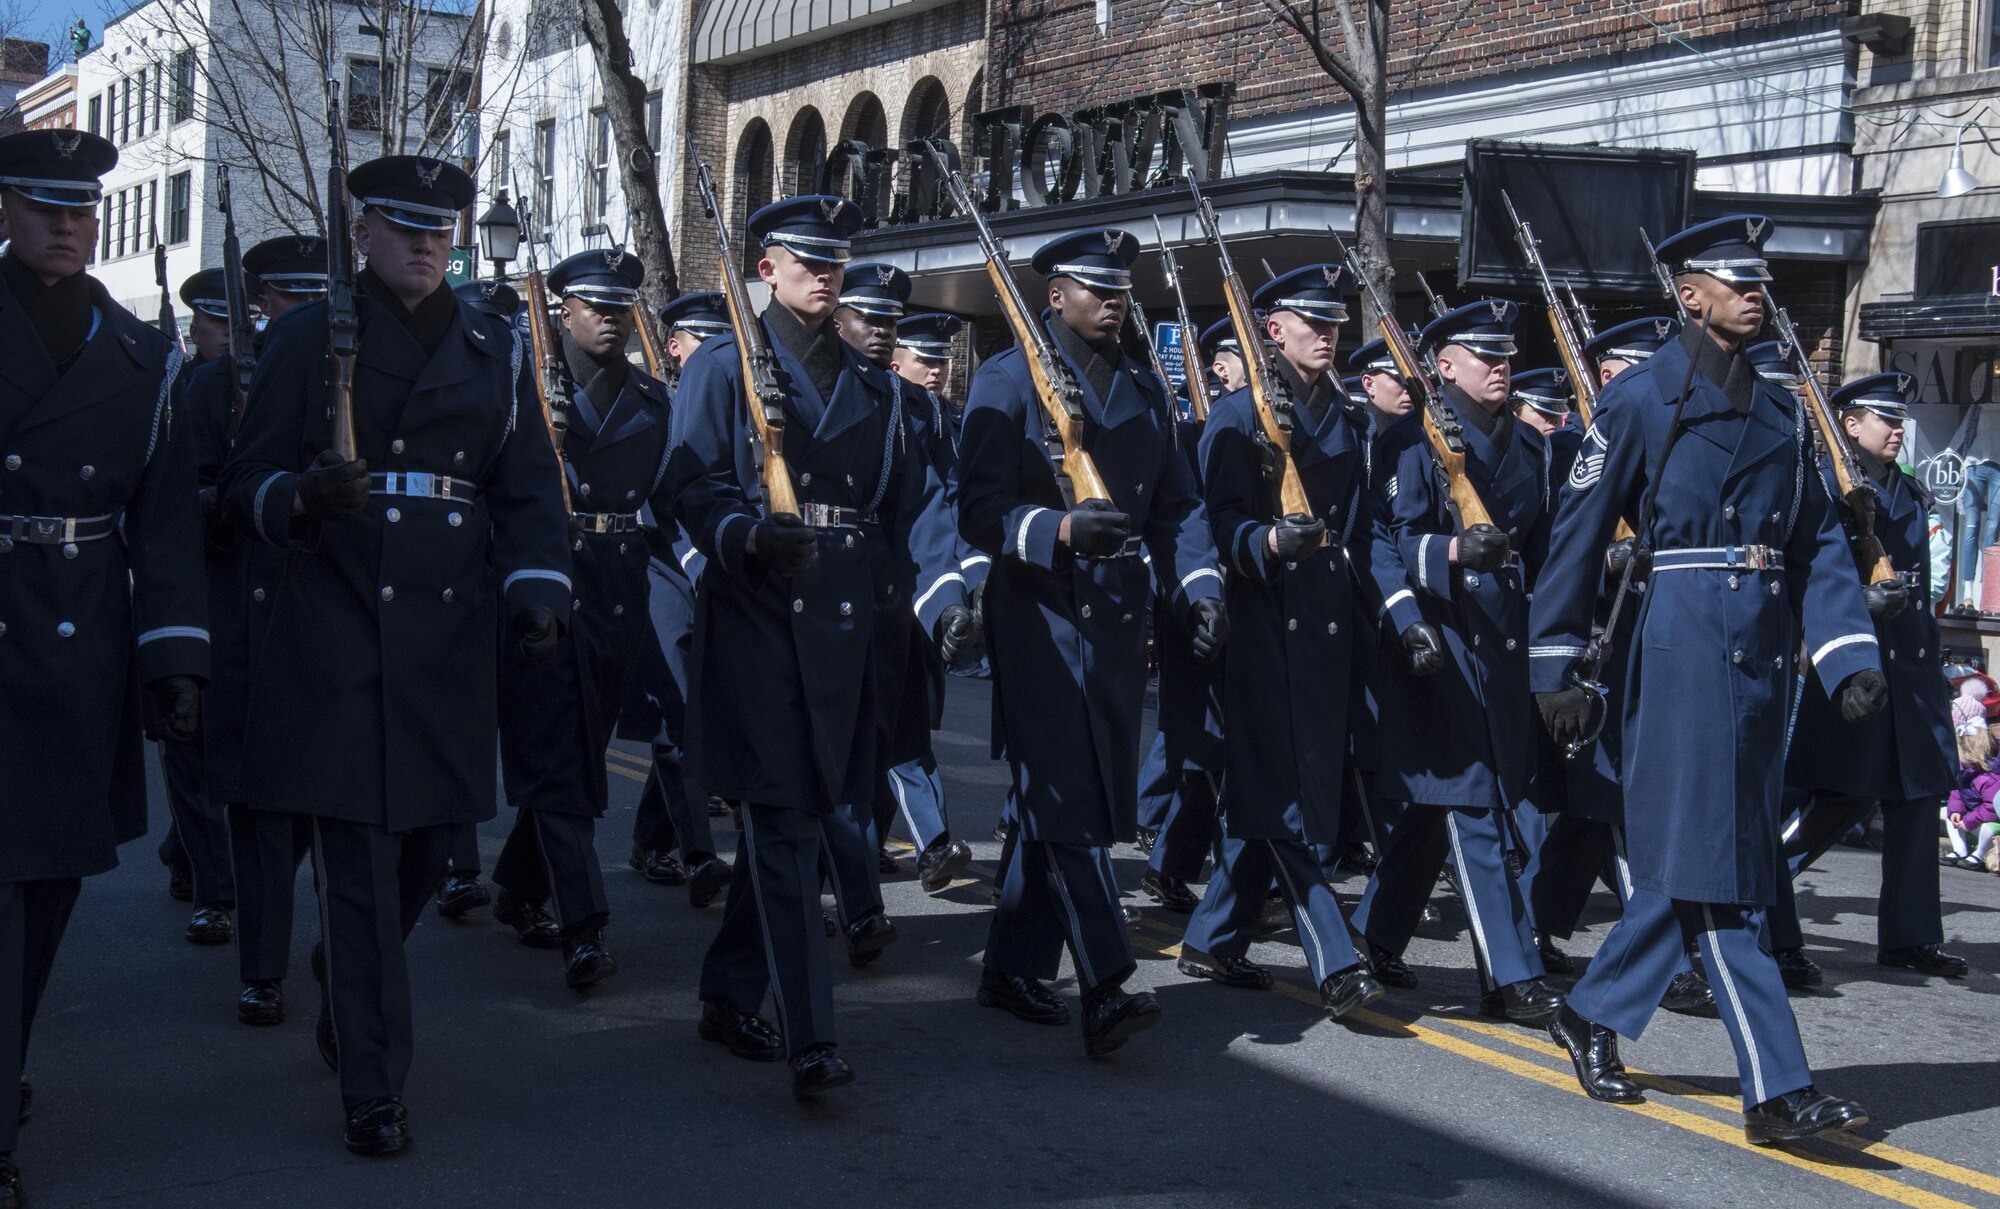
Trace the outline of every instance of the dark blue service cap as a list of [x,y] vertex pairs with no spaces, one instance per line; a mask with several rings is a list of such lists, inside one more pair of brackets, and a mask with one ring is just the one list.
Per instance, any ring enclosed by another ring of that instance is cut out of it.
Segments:
[[953,352],[953,339],[963,326],[963,322],[958,316],[942,312],[920,312],[907,315],[899,322],[897,333],[897,343],[899,347],[907,348],[923,359],[940,361],[949,359]]
[[452,287],[457,298],[467,305],[511,323],[520,309],[521,301],[517,292],[503,280],[470,280]]
[[1345,266],[1336,264],[1312,264],[1278,276],[1254,292],[1253,305],[1265,313],[1288,309],[1308,319],[1334,323],[1344,322],[1348,315],[1346,301],[1353,293],[1353,281]]
[[1839,413],[1854,409],[1866,409],[1891,420],[1904,421],[1909,420],[1909,407],[1914,395],[1915,383],[1913,376],[1905,373],[1888,372],[1866,376],[1842,386],[1831,395],[1830,402]]
[[1235,351],[1240,353],[1240,346],[1231,319],[1224,317],[1201,331],[1198,340],[1199,353],[1204,361],[1210,361],[1218,353],[1224,351]]
[[1770,341],[1750,346],[1744,352],[1759,377],[1791,389],[1796,389],[1800,383],[1800,377],[1790,344],[1784,341]]
[[324,293],[326,288],[328,250],[326,239],[316,235],[284,235],[261,241],[242,254],[242,262],[246,272],[253,274],[261,285],[284,292],[309,295]]
[[575,254],[559,262],[547,275],[548,290],[558,299],[575,295],[588,303],[610,307],[630,307],[638,301],[638,290],[645,277],[645,267],[638,257],[621,246],[605,249],[595,249]]
[[1695,225],[1664,240],[1655,248],[1657,259],[1674,274],[1703,273],[1726,282],[1768,281],[1772,280],[1762,248],[1775,226],[1772,220],[1762,215],[1734,215]]
[[702,339],[731,334],[732,329],[727,316],[725,298],[720,292],[704,291],[684,294],[662,307],[658,314],[661,327],[670,337],[674,332],[684,330]]
[[472,204],[476,191],[471,176],[445,159],[394,154],[367,161],[348,172],[347,186],[361,212],[376,211],[392,223],[418,230],[449,232],[456,226],[460,213]]
[[1514,374],[1510,381],[1512,397],[1548,415],[1558,417],[1568,415],[1573,409],[1573,387],[1566,369],[1558,367],[1529,370]]
[[1516,354],[1513,326],[1519,309],[1510,300],[1486,299],[1463,305],[1434,320],[1421,330],[1418,347],[1425,353],[1432,353],[1448,345],[1458,344],[1479,355],[1506,358]]
[[752,241],[764,247],[781,246],[800,259],[825,263],[843,264],[849,259],[851,239],[861,228],[863,217],[860,208],[843,197],[821,194],[807,194],[780,200],[763,207],[749,217],[748,228]]
[[844,271],[842,288],[837,305],[872,317],[895,318],[902,316],[912,288],[910,279],[904,271],[890,264],[878,262],[859,262],[849,264]]
[[38,203],[72,207],[96,206],[102,195],[100,178],[117,164],[120,155],[111,142],[97,135],[73,130],[36,130],[0,137],[0,184]]
[[1368,403],[1369,399],[1362,384],[1362,376],[1357,375],[1341,379],[1342,388],[1351,402],[1364,405]]
[[1069,277],[1088,287],[1115,292],[1129,291],[1131,287],[1130,271],[1140,252],[1139,239],[1128,232],[1113,228],[1098,228],[1070,233],[1053,239],[1036,251],[1031,262],[1033,269],[1046,278]]
[[1349,354],[1346,367],[1362,374],[1383,373],[1401,378],[1401,372],[1390,352],[1387,342],[1382,339],[1375,339],[1362,345]]
[[1614,360],[1636,363],[1648,358],[1677,336],[1681,328],[1680,320],[1672,317],[1645,317],[1621,323],[1602,332],[1585,344],[1582,352],[1594,362]]
[[[207,268],[190,275],[181,286],[179,296],[184,305],[211,317],[225,320],[229,318],[225,288],[224,271],[220,268]],[[245,281],[246,299],[252,290],[251,283]]]

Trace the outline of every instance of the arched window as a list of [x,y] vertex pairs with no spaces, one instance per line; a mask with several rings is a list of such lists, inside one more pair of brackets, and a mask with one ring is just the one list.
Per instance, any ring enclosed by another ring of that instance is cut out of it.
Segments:
[[960,114],[961,129],[959,136],[961,152],[968,156],[973,155],[975,142],[974,117],[985,108],[983,76],[982,72],[975,73]]
[[885,146],[888,140],[888,130],[885,112],[880,100],[871,92],[863,92],[851,102],[841,125],[841,141],[856,140],[877,148]]
[[788,196],[817,191],[822,167],[826,159],[827,145],[824,121],[816,109],[808,105],[794,117],[786,142],[784,182]]
[[934,77],[926,76],[918,81],[913,87],[903,112],[901,142],[906,145],[915,140],[934,137],[954,139],[950,101],[942,84]]
[[746,230],[748,216],[774,200],[775,170],[773,139],[768,125],[761,119],[751,119],[740,138],[736,153],[730,238],[740,242],[746,273],[753,273],[762,251],[751,246]]

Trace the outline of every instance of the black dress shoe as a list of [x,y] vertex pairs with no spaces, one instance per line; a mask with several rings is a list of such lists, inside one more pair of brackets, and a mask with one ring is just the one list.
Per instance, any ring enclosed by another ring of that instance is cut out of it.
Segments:
[[239,996],[238,1007],[239,1021],[246,1025],[261,1027],[278,1025],[283,1022],[285,1014],[282,987],[279,980],[259,980],[246,983]]
[[1033,1024],[1059,1026],[1067,1024],[1071,1015],[1063,1001],[1038,980],[1007,975],[986,965],[982,970],[976,1001],[981,1005],[1007,1011],[1017,1019]]
[[1258,990],[1267,989],[1273,981],[1272,975],[1263,967],[1245,958],[1212,955],[1184,944],[1176,964],[1180,972],[1189,976],[1211,980],[1226,986]]
[[1137,829],[1135,844],[1142,853],[1149,855],[1155,850],[1160,830],[1142,827]]
[[1361,964],[1328,976],[1318,987],[1321,1002],[1332,1018],[1338,1019],[1383,997],[1387,991]]
[[9,1155],[0,1154],[0,1209],[25,1209],[27,1202],[21,1182],[19,1170]]
[[701,1039],[726,1045],[732,1055],[751,1061],[777,1061],[784,1057],[785,1049],[783,1039],[776,1029],[759,1017],[741,1012],[726,1004],[704,1000],[698,1030]]
[[337,1073],[339,1068],[337,1039],[332,1018],[329,989],[325,973],[323,944],[316,944],[312,950],[310,963],[313,976],[318,984],[320,993],[320,1006],[315,1025],[315,1041],[318,1052],[329,1069]]
[[1538,1029],[1547,1027],[1563,1004],[1563,997],[1540,978],[1508,984],[1481,997],[1479,1012],[1491,1018],[1502,1018],[1511,1022]]
[[711,818],[725,818],[730,816],[730,809],[727,803],[718,797],[711,796],[708,800],[708,813]]
[[830,1090],[851,1084],[855,1077],[852,1069],[830,1043],[813,1046],[791,1059],[792,1093],[795,1099],[804,1100]]
[[823,929],[826,937],[830,938],[839,934],[839,926],[832,913],[822,912]]
[[733,870],[730,864],[711,854],[695,861],[688,871],[688,894],[691,907],[698,909],[705,908],[715,901],[729,886]]
[[1568,1052],[1581,1088],[1593,1099],[1613,1103],[1637,1103],[1643,1098],[1641,1088],[1627,1076],[1618,1055],[1616,1034],[1609,1029],[1585,1019],[1565,1003],[1548,1023],[1549,1035]]
[[1878,950],[1877,963],[1886,967],[1907,968],[1923,974],[1953,978],[1965,977],[1969,972],[1969,965],[1965,959],[1945,952],[1938,943],[1916,946]]
[[522,944],[530,948],[553,950],[561,947],[561,934],[559,926],[541,903],[529,903],[502,887],[494,901],[493,915],[496,920],[513,928]]
[[634,846],[627,863],[642,875],[648,883],[665,886],[679,886],[687,883],[688,873],[678,858],[672,852],[639,848]]
[[1797,1140],[1836,1130],[1852,1129],[1868,1122],[1868,1116],[1860,1104],[1828,1095],[1810,1086],[1767,1100],[1744,1113],[1745,1139],[1754,1144]]
[[1335,862],[1335,871],[1344,875],[1370,876],[1379,864],[1376,857],[1363,843],[1355,842],[1347,845],[1341,850]]
[[1398,955],[1371,943],[1368,947],[1368,964],[1374,978],[1384,986],[1405,989],[1416,988],[1420,983],[1413,970]]
[[229,944],[233,936],[233,923],[227,908],[211,905],[199,907],[193,912],[185,931],[185,937],[189,943],[204,946],[216,946]]
[[1774,951],[1773,955],[1776,960],[1785,987],[1791,990],[1808,989],[1820,986],[1823,981],[1823,974],[1820,968],[1805,955],[1802,948],[1792,947]]
[[878,959],[883,951],[897,939],[897,928],[885,915],[876,914],[857,922],[848,928],[848,953],[850,964],[857,968],[865,967]]
[[1003,818],[995,824],[992,834],[992,838],[995,842],[1004,843],[1011,837],[1016,825],[1010,820]]
[[180,902],[193,902],[194,884],[191,868],[183,864],[169,865],[169,880],[168,891],[170,899]]
[[1183,880],[1149,868],[1142,879],[1141,892],[1167,910],[1181,914],[1191,914],[1199,904],[1200,900]]
[[1537,933],[1536,938],[1539,955],[1548,974],[1569,977],[1575,974],[1575,964],[1569,956],[1561,950],[1547,937]]
[[436,894],[436,904],[439,914],[447,918],[458,918],[475,908],[487,905],[490,899],[487,887],[480,882],[476,874],[451,874]]
[[349,1113],[345,1133],[345,1143],[348,1150],[356,1155],[381,1156],[399,1153],[408,1147],[411,1141],[405,1108],[398,1097],[380,1097],[361,1104]]
[[883,846],[878,848],[877,856],[878,860],[878,873],[884,876],[895,875],[900,871],[896,859],[887,847]]
[[1660,1004],[1662,1009],[1684,1015],[1707,1018],[1718,1018],[1719,1014],[1710,985],[1702,975],[1693,971],[1684,971],[1675,975]]
[[572,989],[586,988],[617,973],[617,962],[604,943],[602,927],[593,925],[567,930],[560,936],[565,966],[565,984]]
[[1435,930],[1441,927],[1443,920],[1443,914],[1441,908],[1434,902],[1427,902],[1420,914],[1418,925],[1418,931]]
[[918,857],[918,874],[920,886],[926,893],[935,894],[947,888],[958,873],[970,863],[973,855],[969,845],[962,841],[954,841],[945,836],[940,836]]
[[1163,1009],[1150,992],[1127,993],[1120,983],[1107,983],[1085,992],[1083,998],[1082,1028],[1085,1050],[1089,1057],[1104,1056],[1120,1048],[1132,1037],[1158,1023]]
[[19,1080],[19,1093],[17,1125],[26,1123],[32,1118],[33,1089],[32,1085],[27,1079],[23,1078]]

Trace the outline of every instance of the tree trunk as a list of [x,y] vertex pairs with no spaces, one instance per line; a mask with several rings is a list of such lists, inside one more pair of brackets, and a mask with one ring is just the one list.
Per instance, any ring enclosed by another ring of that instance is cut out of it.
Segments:
[[604,87],[604,97],[630,220],[634,251],[648,270],[641,291],[641,310],[649,323],[660,308],[679,294],[677,273],[667,228],[655,156],[646,131],[646,85],[632,70],[632,55],[617,0],[579,0],[586,37],[591,44]]
[[[1393,269],[1389,247],[1386,148],[1386,60],[1389,0],[1366,0],[1365,19],[1360,23],[1363,46],[1351,48],[1351,59],[1362,91],[1354,97],[1356,119],[1355,147],[1356,231],[1356,268],[1375,284],[1386,304],[1394,308]],[[1363,304],[1363,331],[1373,333],[1379,318],[1364,293]]]

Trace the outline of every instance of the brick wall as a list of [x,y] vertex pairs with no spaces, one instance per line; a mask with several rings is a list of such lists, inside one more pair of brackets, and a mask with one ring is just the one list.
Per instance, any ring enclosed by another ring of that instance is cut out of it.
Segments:
[[[1274,23],[1262,0],[1111,0],[1112,21],[1100,32],[1092,0],[993,0],[988,105],[1025,103],[1040,109],[1068,109],[1096,100],[1212,81],[1236,82],[1232,113],[1244,116],[1289,112],[1345,100],[1294,33]],[[1394,0],[1389,70],[1392,92],[1653,47],[1665,37],[1616,0]],[[1639,0],[1651,20],[1685,37],[1706,37],[1803,21],[1824,22],[1858,9],[1860,0]],[[1331,37],[1338,24],[1329,0],[1318,0]]]
[[[880,102],[890,145],[900,146],[919,85],[934,79],[950,107],[950,138],[959,139],[966,110],[985,107],[975,101],[985,60],[985,8],[981,0],[958,0],[948,5],[727,67],[695,64],[689,71],[687,124],[715,172],[733,227],[741,221],[746,184],[736,178],[738,150],[752,122],[762,121],[772,134],[776,179],[768,183],[771,197],[788,193],[787,138],[800,114],[809,107],[819,112],[829,147],[843,136],[843,124],[864,93]],[[713,230],[690,189],[681,210],[680,247],[703,249],[690,258],[685,288],[715,288],[716,268],[705,250],[712,246]]]

